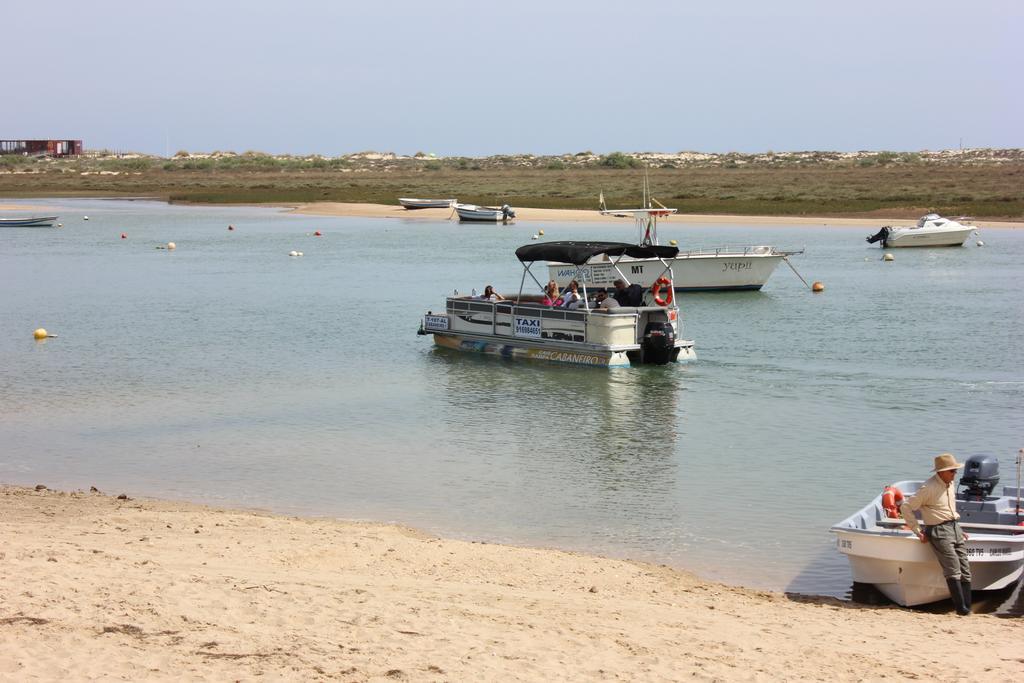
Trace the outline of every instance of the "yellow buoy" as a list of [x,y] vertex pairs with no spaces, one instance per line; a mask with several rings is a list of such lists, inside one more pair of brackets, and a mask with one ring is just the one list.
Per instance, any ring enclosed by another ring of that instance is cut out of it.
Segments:
[[894,257],[892,253],[888,253],[884,254],[883,259],[884,261],[889,262],[894,261]]
[[671,246],[677,246],[678,243],[677,240],[673,239],[669,241],[669,242]]
[[45,339],[49,336],[47,332],[44,328],[39,328],[34,331],[33,335],[36,340],[40,340]]
[[537,234],[541,236],[545,235],[544,234],[544,230],[542,229],[540,230],[539,230]]
[[816,280],[812,285],[812,292],[818,293],[824,291],[825,288],[822,282]]
[[176,249],[176,244],[173,242],[168,242],[166,246],[167,250],[172,250]]

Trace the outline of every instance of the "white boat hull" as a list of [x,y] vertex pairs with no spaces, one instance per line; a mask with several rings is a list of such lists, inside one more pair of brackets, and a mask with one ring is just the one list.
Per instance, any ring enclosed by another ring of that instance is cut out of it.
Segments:
[[[940,566],[929,544],[923,544],[908,532],[834,529],[837,536],[837,549],[848,557],[854,582],[873,584],[892,601],[905,606],[921,605],[949,598],[949,592]],[[970,532],[968,543],[973,590],[995,590],[1007,587],[1021,578],[1024,567],[1024,537],[997,536]]]
[[[758,290],[762,288],[785,255],[766,247],[756,247],[743,253],[704,252],[682,253],[671,262],[675,291],[726,290]],[[646,288],[651,287],[664,270],[664,265],[657,259],[624,259],[617,264],[618,272],[611,262],[588,263],[582,266],[588,286],[612,288],[615,280],[620,278],[619,271],[631,282]],[[576,267],[569,264],[553,264],[549,265],[549,276],[561,287],[565,287],[576,276]],[[759,254],[755,249],[764,249]]]
[[884,248],[962,246],[974,229],[973,227],[964,227],[959,229],[941,230],[933,230],[914,228],[897,228],[891,229],[890,234],[883,242]]
[[474,205],[460,204],[455,204],[454,207],[461,221],[494,222],[500,222],[513,219],[516,215],[510,209],[507,213],[500,208],[484,207]]
[[456,203],[457,199],[429,199],[407,198],[399,198],[399,202],[405,209],[413,210],[431,208],[450,208]]
[[[854,582],[872,584],[892,601],[905,606],[919,605],[950,598],[944,576],[930,544],[922,542],[902,525],[892,526],[882,511],[880,495],[859,511],[830,528],[837,538],[837,548],[849,561]],[[1010,512],[1011,498],[1017,494],[1016,488],[1004,487],[1002,498],[972,499],[970,506],[958,497],[957,508],[969,537],[966,544],[972,579],[972,590],[999,590],[1017,582],[1024,572],[1024,528],[1014,526],[1018,518]],[[977,526],[978,522],[997,508],[1010,523]],[[918,489],[922,481],[901,481],[892,485],[908,496]]]
[[[577,309],[562,309],[530,303],[516,304],[510,301],[492,302],[463,297],[449,297],[444,314],[429,312],[423,317],[420,334],[433,334],[435,344],[441,347],[514,359],[536,360],[602,367],[629,366],[635,363],[662,364],[695,359],[693,340],[680,339],[681,326],[677,310],[658,307],[616,309],[606,314]],[[655,348],[645,346],[648,323],[672,327],[671,342]]]

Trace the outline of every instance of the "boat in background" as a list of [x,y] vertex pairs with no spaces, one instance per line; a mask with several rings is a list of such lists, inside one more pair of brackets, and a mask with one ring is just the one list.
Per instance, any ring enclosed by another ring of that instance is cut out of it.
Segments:
[[455,203],[454,207],[461,221],[496,222],[505,222],[515,218],[515,212],[507,203],[499,207],[490,207],[467,204],[461,204]]
[[[802,250],[784,251],[765,245],[746,246],[720,246],[707,249],[680,251],[671,261],[674,291],[757,290],[762,288],[779,263],[791,255],[803,253]],[[601,287],[612,288],[614,280],[619,279],[648,288],[653,287],[661,271],[661,264],[658,259],[621,257],[612,261],[605,256],[599,256],[584,265],[589,282]],[[633,217],[637,231],[639,245],[658,246],[658,220],[676,213],[676,209],[662,206],[653,207],[651,202],[658,203],[650,195],[645,177],[643,209],[600,210],[601,215]],[[575,267],[562,263],[550,263],[549,276],[562,288],[574,277]]]
[[410,210],[432,208],[450,208],[457,203],[457,199],[453,198],[449,199],[430,199],[408,198],[399,198],[399,203],[406,209]]
[[[849,559],[854,582],[873,585],[891,600],[903,606],[921,605],[949,598],[950,594],[940,566],[930,545],[922,543],[904,524],[902,518],[887,516],[880,494],[863,508],[829,529],[837,536],[837,549]],[[969,532],[967,548],[972,578],[972,590],[997,590],[1010,586],[1020,579],[1024,565],[1024,510],[1019,509],[1021,492],[1019,480],[1017,487],[1003,486],[1003,496],[991,495],[998,481],[998,459],[992,456],[973,456],[967,459],[956,496],[956,508],[960,516],[960,525]],[[925,482],[917,481],[902,481],[892,485],[906,496],[912,495]]]
[[[977,231],[977,226],[961,223],[956,220],[943,218],[935,213],[930,213],[920,218],[916,226],[884,226],[877,233],[866,238],[867,243],[881,242],[881,248],[962,246],[970,234]],[[967,217],[960,217],[959,220],[967,220]]]
[[46,216],[44,217],[12,218],[0,218],[0,227],[51,227],[57,220],[58,216]]
[[443,311],[429,311],[423,316],[418,335],[433,335],[436,346],[458,350],[488,354],[510,359],[517,358],[602,367],[654,364],[661,365],[695,358],[693,341],[681,339],[682,317],[670,290],[653,305],[595,310],[595,302],[588,298],[588,283],[581,269],[578,279],[580,299],[566,307],[553,305],[540,294],[525,294],[523,288],[529,277],[543,293],[544,286],[531,271],[533,263],[554,260],[581,265],[594,256],[603,255],[662,259],[664,287],[671,288],[669,262],[678,250],[668,246],[648,246],[611,242],[571,242],[530,243],[517,249],[515,254],[524,268],[518,295],[508,297],[448,296]]

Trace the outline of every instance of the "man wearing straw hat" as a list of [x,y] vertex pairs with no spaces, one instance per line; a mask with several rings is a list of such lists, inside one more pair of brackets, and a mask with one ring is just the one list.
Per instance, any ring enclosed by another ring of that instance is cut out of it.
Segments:
[[[966,546],[967,537],[957,520],[961,517],[956,513],[954,480],[958,469],[964,468],[964,464],[958,463],[952,454],[944,453],[934,457],[934,475],[899,507],[903,518],[922,543],[929,542],[941,566],[957,614],[964,616],[971,614],[971,576]],[[914,514],[919,509],[926,529],[922,531]]]

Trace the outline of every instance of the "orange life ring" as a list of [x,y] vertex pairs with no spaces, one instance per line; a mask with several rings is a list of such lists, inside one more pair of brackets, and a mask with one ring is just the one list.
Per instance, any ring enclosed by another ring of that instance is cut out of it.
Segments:
[[[651,293],[654,299],[654,303],[660,306],[669,306],[673,301],[673,289],[671,286],[671,282],[668,278],[663,276],[657,279],[651,287]],[[662,286],[667,286],[668,288],[664,300],[660,296],[660,291]]]
[[886,486],[883,490],[881,501],[883,510],[888,518],[898,518],[902,516],[898,508],[904,499],[904,495],[899,488],[892,486]]

